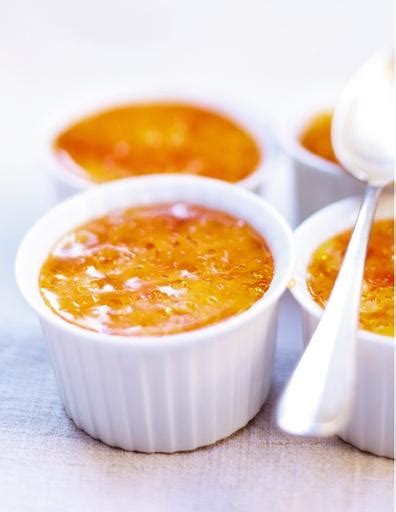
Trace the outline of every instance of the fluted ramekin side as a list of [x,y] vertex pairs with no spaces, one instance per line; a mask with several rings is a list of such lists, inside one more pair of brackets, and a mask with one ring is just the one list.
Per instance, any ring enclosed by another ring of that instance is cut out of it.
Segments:
[[46,322],[42,323],[61,397],[67,413],[78,427],[107,444],[129,450],[148,452],[172,452],[190,450],[213,443],[228,436],[248,423],[259,411],[265,400],[269,389],[274,349],[276,308],[276,303],[247,326],[240,326],[226,335],[215,337],[201,343],[185,343],[171,349],[159,345],[156,349],[140,347],[138,351],[133,345],[125,343],[110,347],[105,343],[89,343]]
[[[394,458],[394,351],[391,345],[368,339],[362,335],[358,335],[356,374],[354,397],[349,420],[345,429],[339,433],[339,437],[363,451],[390,458]],[[304,343],[308,343],[318,323],[318,319],[304,309],[303,313]]]

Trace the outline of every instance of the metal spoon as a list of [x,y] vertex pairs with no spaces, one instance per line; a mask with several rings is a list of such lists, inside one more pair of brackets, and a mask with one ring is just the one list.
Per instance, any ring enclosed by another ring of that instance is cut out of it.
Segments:
[[296,435],[327,436],[338,433],[347,422],[354,389],[358,319],[365,258],[369,236],[379,196],[384,187],[394,181],[394,166],[395,102],[393,84],[394,59],[384,52],[373,56],[356,74],[347,85],[335,109],[332,127],[332,142],[338,159],[350,174],[367,185],[364,197],[343,263],[324,312],[307,348],[284,391],[277,409],[277,423],[285,431]]

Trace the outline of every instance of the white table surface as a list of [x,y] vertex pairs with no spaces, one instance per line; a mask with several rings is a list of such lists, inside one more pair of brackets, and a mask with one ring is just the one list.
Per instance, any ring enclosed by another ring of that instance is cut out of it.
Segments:
[[[277,431],[271,419],[274,401],[302,350],[299,310],[288,294],[282,299],[273,385],[267,404],[249,426],[218,445],[191,453],[172,455],[143,455],[109,448],[80,432],[66,417],[58,397],[38,323],[17,292],[13,275],[15,250],[25,230],[55,201],[40,162],[41,129],[54,110],[98,96],[177,84],[188,88],[198,83],[208,89],[248,98],[252,106],[266,110],[268,119],[281,120],[299,106],[333,99],[347,76],[374,48],[385,43],[390,31],[390,2],[356,0],[325,2],[283,0],[191,2],[156,0],[99,2],[17,0],[0,6],[0,206],[2,215],[0,237],[0,510],[6,512],[123,511],[272,511],[387,512],[392,510],[392,461],[365,454],[335,438],[327,440],[294,439]],[[290,170],[284,160],[274,166],[271,182],[266,191],[267,198],[293,222]]]

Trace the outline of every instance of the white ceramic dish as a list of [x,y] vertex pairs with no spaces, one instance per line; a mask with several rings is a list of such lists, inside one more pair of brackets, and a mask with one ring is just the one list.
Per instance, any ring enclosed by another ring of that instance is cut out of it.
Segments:
[[262,159],[258,167],[247,177],[236,183],[249,190],[259,191],[264,180],[269,171],[274,150],[269,131],[261,118],[251,106],[247,106],[244,102],[232,100],[227,101],[224,97],[198,90],[186,92],[175,88],[164,91],[158,90],[152,93],[131,94],[114,97],[101,97],[84,104],[64,107],[63,111],[51,116],[44,131],[41,153],[43,157],[42,166],[50,173],[58,198],[63,199],[71,195],[88,189],[97,184],[65,168],[55,154],[52,144],[57,135],[69,126],[85,117],[110,108],[135,102],[164,101],[184,102],[213,110],[232,119],[253,136],[262,153]]
[[[216,180],[187,176],[163,175],[126,179],[98,186],[87,192],[71,198],[54,208],[32,227],[20,246],[16,263],[17,282],[25,298],[38,315],[46,338],[60,394],[67,413],[81,429],[111,446],[146,452],[172,452],[192,449],[213,443],[228,436],[245,425],[258,412],[265,400],[270,386],[275,334],[277,302],[289,282],[294,262],[291,231],[281,217],[259,197],[241,188]],[[225,211],[248,221],[267,240],[275,261],[274,278],[267,293],[249,309],[224,321],[192,332],[158,337],[123,337],[92,332],[68,323],[52,312],[41,298],[38,282],[40,268],[56,240],[73,227],[115,209],[129,206],[180,200],[189,201]]]
[[[339,434],[341,438],[363,450],[379,455],[393,458],[394,454],[394,339],[361,330],[358,335],[357,378],[354,401],[350,419],[346,429]],[[305,344],[309,341],[322,313],[322,309],[311,297],[306,284],[306,269],[314,250],[324,241],[354,225],[360,203],[359,198],[348,198],[321,210],[302,223],[296,231],[294,237],[296,249],[296,266],[294,274],[295,285],[290,290],[302,308]],[[376,214],[377,218],[393,218],[393,196],[387,193],[381,200]]]
[[364,190],[364,185],[353,178],[338,165],[327,160],[305,149],[299,141],[299,137],[314,115],[320,111],[332,110],[323,106],[321,109],[309,111],[299,115],[289,121],[287,125],[278,130],[278,137],[281,147],[291,159],[294,171],[296,212],[297,224],[316,211],[334,202],[347,197],[362,194]]

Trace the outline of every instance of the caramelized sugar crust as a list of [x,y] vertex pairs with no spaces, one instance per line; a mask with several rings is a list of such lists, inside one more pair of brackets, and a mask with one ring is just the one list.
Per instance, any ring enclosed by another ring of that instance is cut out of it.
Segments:
[[272,280],[274,271],[273,259],[265,240],[245,222],[222,212],[187,203],[171,203],[125,209],[94,220],[72,231],[59,240],[42,267],[39,279],[41,293],[47,305],[57,314],[67,321],[89,330],[120,335],[162,335],[189,331],[215,323],[244,311],[264,295]]
[[325,112],[321,112],[313,117],[303,131],[300,137],[300,143],[309,151],[325,159],[334,163],[339,163],[334,152],[331,141],[331,134],[332,112],[329,111]]
[[[375,333],[394,337],[394,220],[388,219],[375,221],[371,234],[365,266],[364,280],[360,311],[360,324],[361,328]],[[342,262],[351,234],[351,229],[328,240],[319,246],[314,253],[309,264],[307,283],[309,291],[316,302],[324,307],[328,299]]]
[[183,173],[207,176],[233,182],[244,179],[256,169],[261,159],[259,147],[252,136],[231,120],[215,112],[187,104],[171,103],[146,103],[118,107],[83,119],[60,134],[54,142],[55,152],[68,168],[95,182],[100,182],[132,176],[156,173]]

